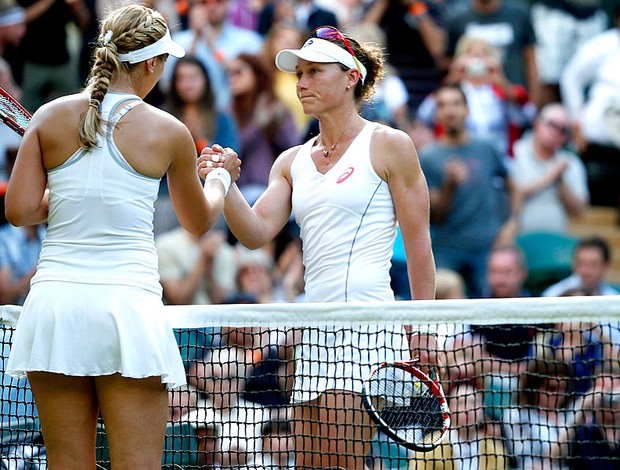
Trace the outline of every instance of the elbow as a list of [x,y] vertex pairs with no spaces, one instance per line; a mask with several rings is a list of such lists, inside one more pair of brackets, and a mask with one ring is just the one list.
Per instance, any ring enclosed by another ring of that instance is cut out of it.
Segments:
[[21,212],[19,211],[12,210],[8,207],[6,207],[5,212],[5,216],[8,222],[17,227],[27,225],[25,218]]

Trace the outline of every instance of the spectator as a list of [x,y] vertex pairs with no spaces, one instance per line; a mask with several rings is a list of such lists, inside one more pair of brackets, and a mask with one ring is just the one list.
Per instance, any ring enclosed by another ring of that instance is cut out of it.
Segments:
[[453,58],[458,40],[464,35],[481,37],[494,46],[499,52],[504,70],[507,78],[511,83],[525,86],[531,102],[538,105],[540,98],[540,86],[535,53],[535,36],[529,13],[524,3],[512,2],[508,0],[469,0],[462,3],[453,10],[447,21],[448,40],[447,53],[448,61]]
[[264,249],[260,249],[251,251],[241,246],[237,246],[237,272],[236,281],[237,295],[245,296],[253,298],[259,303],[268,303],[285,301],[279,288],[275,283],[274,258]]
[[451,414],[451,427],[447,438],[439,447],[412,460],[408,470],[441,470],[464,469],[491,470],[501,470],[509,468],[509,462],[506,451],[498,432],[485,415],[483,393],[469,384],[459,384],[451,389],[448,397]]
[[12,67],[4,58],[5,53],[7,49],[18,47],[26,31],[26,13],[24,9],[16,4],[13,0],[1,0],[0,5],[0,82],[2,87],[17,98],[20,98],[20,91],[14,79]]
[[[165,107],[173,115],[178,118],[188,127],[196,145],[198,154],[209,143],[217,142],[226,147],[237,145],[238,139],[236,124],[231,114],[217,108],[215,95],[210,77],[203,63],[193,56],[185,56],[175,62],[173,67],[170,88],[166,94]],[[154,232],[156,236],[179,226],[168,191],[167,178],[162,178],[159,194],[155,206]]]
[[44,225],[37,225],[18,227],[6,223],[0,230],[0,304],[13,304],[22,305],[30,286],[30,281],[36,270],[38,260],[46,230]]
[[195,141],[198,155],[205,146],[216,142],[225,147],[236,147],[238,142],[236,123],[230,113],[217,108],[214,90],[208,73],[203,63],[193,56],[186,56],[177,60],[173,67],[170,88],[166,97],[166,107],[169,112],[178,118],[188,127]]
[[616,3],[614,15],[614,27],[591,38],[578,48],[565,67],[560,78],[561,95],[573,122],[579,153],[589,169],[590,190],[593,204],[618,207],[620,192],[616,183],[620,175],[620,143],[617,139],[618,126],[613,124],[613,119],[608,122],[608,116],[612,117],[620,107],[620,61],[620,3]]
[[510,191],[511,185],[503,160],[496,148],[487,141],[471,137],[467,131],[465,124],[468,113],[466,96],[458,85],[447,85],[436,91],[437,108],[436,120],[445,130],[443,136],[435,143],[424,148],[420,153],[422,168],[428,180],[431,202],[431,231],[435,258],[438,267],[448,268],[460,273],[465,279],[468,297],[480,297],[485,282],[487,257],[494,243],[503,230],[511,226],[505,222],[497,200],[504,190],[497,189],[497,179],[503,180],[505,187]]
[[566,65],[581,45],[607,28],[608,22],[608,15],[602,7],[604,0],[595,0],[587,2],[582,2],[578,0],[533,0],[531,8],[531,20],[537,39],[536,54],[541,86],[541,107],[547,104],[562,101],[559,87],[560,77]]
[[275,65],[275,57],[280,50],[287,49],[298,49],[303,43],[304,36],[302,29],[292,24],[284,23],[280,23],[272,26],[266,35],[263,50],[263,55],[266,63],[270,69],[273,79],[275,95],[289,110],[293,115],[297,129],[298,136],[304,135],[311,120],[310,117],[305,114],[297,96],[295,84],[297,79],[295,75],[284,72],[278,69]]
[[[17,5],[13,0],[2,0],[0,3],[0,85],[3,88],[18,100],[22,98],[20,89],[16,82],[11,65],[4,57],[7,49],[18,47],[25,33],[25,10]],[[8,179],[9,151],[13,149],[17,149],[21,141],[21,137],[5,125],[0,125],[0,183],[4,182]]]
[[426,0],[375,0],[371,5],[363,21],[378,25],[387,35],[387,45],[386,49],[389,61],[406,85],[409,96],[409,109],[413,116],[425,97],[440,86],[444,68],[442,63],[446,45],[445,14],[442,2]]
[[[230,106],[230,89],[226,72],[228,61],[234,58],[241,53],[260,53],[263,46],[263,38],[254,31],[232,24],[228,18],[229,0],[191,0],[189,12],[189,29],[177,33],[173,35],[174,40],[183,46],[189,55],[193,55],[202,62],[207,70],[212,83],[218,109],[227,110]],[[163,80],[164,90],[168,89],[175,60],[171,58],[167,62]]]
[[519,391],[515,405],[505,408],[503,415],[503,431],[507,441],[507,447],[517,463],[517,468],[528,469],[536,468],[545,469],[557,468],[553,461],[554,449],[563,430],[573,419],[573,412],[571,406],[571,391],[572,370],[565,362],[553,361],[533,360],[526,371],[521,377]]
[[159,261],[159,273],[165,303],[173,305],[201,305],[222,303],[235,290],[236,262],[234,250],[226,241],[225,234],[220,230],[213,230],[200,237],[195,237],[184,229],[179,227],[156,237],[156,245]]
[[264,470],[295,470],[294,451],[294,438],[290,421],[286,413],[279,413],[284,416],[278,416],[268,421],[262,428],[262,464]]
[[[595,324],[583,322],[557,322],[550,328],[546,328],[537,335],[535,357],[541,360],[565,362],[571,367],[574,385],[574,392],[578,395],[583,395],[592,387],[596,369],[602,365],[604,349],[600,331]],[[566,292],[562,295],[588,295],[582,289]]]
[[61,95],[77,92],[80,87],[79,74],[75,60],[72,60],[67,33],[69,25],[77,25],[80,30],[86,28],[89,18],[89,12],[80,0],[18,0],[21,6],[25,8],[27,29],[20,46],[20,53],[23,64],[22,78],[23,106],[31,112],[35,112],[41,105]]
[[[410,112],[409,108],[410,96],[406,86],[395,68],[390,63],[386,63],[386,74],[377,85],[375,93],[370,102],[364,104],[361,115],[370,120],[376,120],[405,131],[409,131],[410,123]],[[373,42],[384,49],[387,42],[387,37],[384,31],[376,24],[366,22],[357,25],[348,27],[346,32],[364,42]]]
[[[501,419],[501,407],[509,403],[518,387],[518,376],[524,372],[533,353],[534,340],[537,330],[533,325],[521,324],[493,324],[488,325],[471,325],[468,330],[452,347],[456,359],[461,359],[456,364],[460,380],[478,381],[476,374],[480,373],[484,381],[478,384],[487,391],[486,397],[489,414],[497,419]],[[527,268],[524,255],[517,246],[501,246],[493,249],[488,258],[486,283],[482,296],[490,298],[519,298],[530,296],[523,284],[527,277]]]
[[[510,83],[505,76],[498,50],[483,38],[465,35],[460,38],[456,46],[455,57],[450,66],[445,82],[459,84],[465,93],[469,107],[469,113],[467,119],[467,128],[471,135],[492,141],[497,147],[500,154],[506,157],[512,154],[512,144],[529,122],[527,107],[528,97],[524,86]],[[437,124],[435,120],[436,104],[434,94],[429,94],[421,104],[416,116],[417,120],[439,135],[444,131]]]
[[566,148],[570,130],[570,119],[564,107],[558,103],[543,106],[535,121],[533,131],[527,134],[516,143],[514,159],[510,166],[511,176],[523,199],[518,228],[519,233],[538,232],[553,232],[566,233],[569,217],[579,218],[587,208],[589,199],[586,170],[581,160]]
[[586,395],[577,400],[573,421],[562,432],[554,449],[554,457],[565,463],[574,469],[587,470],[611,470],[617,468],[620,457],[620,437],[618,433],[620,422],[619,394],[620,380],[620,369],[617,361],[611,361],[604,364],[598,371],[594,379],[594,385]]
[[293,24],[302,30],[302,35],[307,35],[317,27],[326,25],[339,27],[339,23],[335,13],[318,5],[317,0],[274,0],[266,3],[259,15],[257,30],[261,35],[266,35],[273,26],[284,23]]
[[240,142],[238,152],[245,168],[237,184],[249,203],[253,204],[267,186],[270,170],[275,160],[282,151],[300,143],[292,114],[288,109],[275,95],[273,79],[261,56],[250,54],[241,54],[229,62],[228,69],[232,99],[232,110],[239,130]]
[[611,286],[605,279],[610,267],[611,257],[610,248],[607,242],[603,239],[599,237],[589,237],[579,241],[575,249],[573,256],[573,274],[567,278],[547,288],[542,294],[542,296],[559,296],[571,289],[580,288],[589,291],[591,295],[619,295],[618,290]]

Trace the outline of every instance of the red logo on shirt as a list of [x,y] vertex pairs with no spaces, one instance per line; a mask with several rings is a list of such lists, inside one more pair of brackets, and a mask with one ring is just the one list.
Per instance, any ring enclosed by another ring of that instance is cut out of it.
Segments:
[[343,182],[353,174],[354,170],[353,166],[346,169],[346,171],[342,174],[341,174],[337,180],[337,184],[339,184]]

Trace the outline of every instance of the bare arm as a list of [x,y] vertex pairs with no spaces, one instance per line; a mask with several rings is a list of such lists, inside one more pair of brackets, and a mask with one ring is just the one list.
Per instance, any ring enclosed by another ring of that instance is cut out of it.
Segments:
[[[426,181],[420,166],[418,156],[412,141],[405,133],[386,128],[376,131],[371,146],[371,155],[381,155],[381,160],[373,158],[373,164],[379,175],[388,182],[394,203],[397,219],[401,229],[406,256],[408,274],[412,298],[416,300],[435,299],[435,267],[430,238],[430,212],[429,195]],[[437,349],[436,338],[432,333],[418,328],[418,334],[414,334],[414,328],[407,326],[412,354],[419,357],[422,364],[431,364],[441,367],[442,360]]]
[[[252,208],[249,205],[236,185],[232,185],[226,199],[224,213],[228,226],[237,239],[245,246],[251,249],[257,249],[273,239],[283,228],[290,216],[292,209],[292,189],[290,179],[290,164],[297,151],[296,147],[285,151],[276,161],[271,170],[268,187]],[[199,171],[202,177],[210,171],[200,166],[211,159],[212,154],[219,152],[213,149],[220,146],[215,146],[211,148],[205,148],[199,158]]]
[[[217,180],[206,180],[203,189],[196,171],[196,152],[194,142],[188,130],[179,122],[179,130],[167,140],[170,150],[173,154],[172,162],[167,172],[170,196],[180,223],[190,233],[197,236],[202,235],[216,223],[222,213],[224,205],[224,186]],[[227,156],[223,167],[231,176],[233,183],[240,175],[240,162],[236,155]]]
[[42,148],[39,136],[39,130],[45,120],[45,111],[43,107],[42,112],[35,113],[20,145],[16,161],[12,170],[8,185],[5,203],[6,216],[8,221],[16,226],[33,225],[46,222],[48,214],[49,200],[46,190],[47,182],[47,174],[43,164]]

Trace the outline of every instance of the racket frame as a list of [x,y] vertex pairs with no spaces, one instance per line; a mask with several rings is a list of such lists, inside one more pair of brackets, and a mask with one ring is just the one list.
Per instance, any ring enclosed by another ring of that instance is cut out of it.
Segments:
[[[25,127],[21,126],[18,122],[4,112],[0,106],[0,119],[11,129],[21,136],[23,136],[25,132]],[[32,116],[10,93],[0,86],[0,95],[14,105],[16,109],[22,113],[29,121]]]
[[[447,400],[437,374],[432,369],[433,379],[420,369],[418,360],[383,362],[374,367],[369,376],[364,382],[362,398],[365,407],[371,418],[382,432],[393,440],[407,449],[419,452],[427,452],[432,450],[441,444],[447,434],[450,424],[450,412]],[[442,414],[443,427],[441,431],[440,437],[433,442],[427,444],[408,441],[404,439],[394,430],[380,417],[371,401],[371,396],[368,389],[371,378],[380,370],[387,367],[392,367],[400,369],[410,374],[419,380],[422,384],[428,388],[432,396],[436,399]]]

